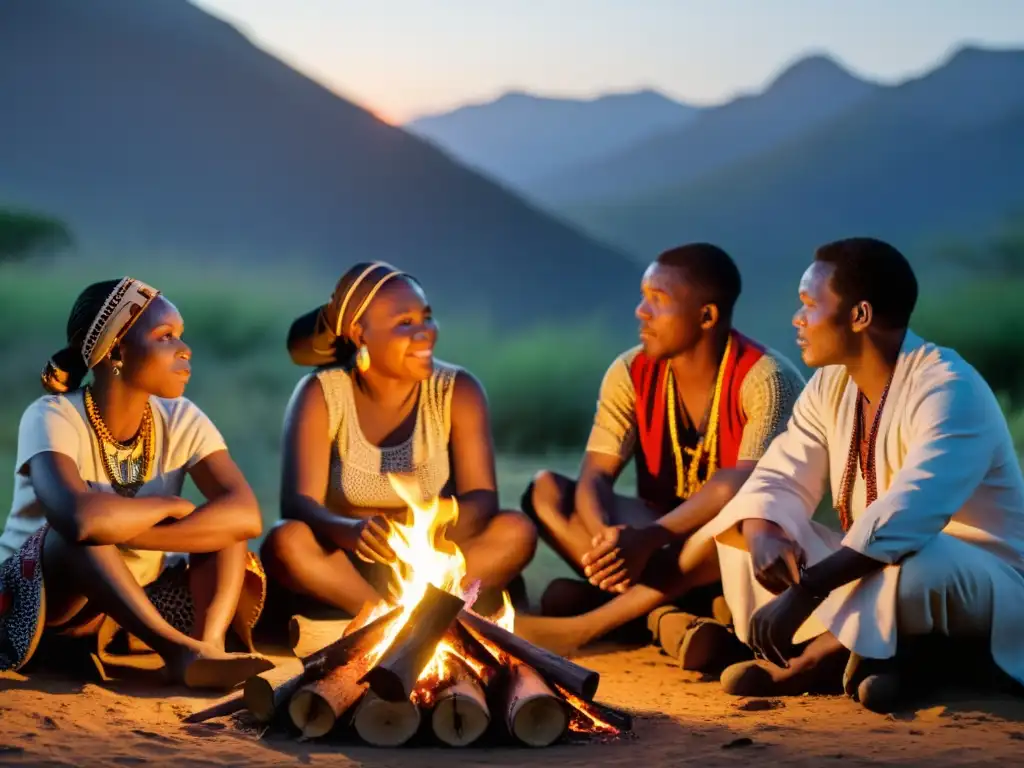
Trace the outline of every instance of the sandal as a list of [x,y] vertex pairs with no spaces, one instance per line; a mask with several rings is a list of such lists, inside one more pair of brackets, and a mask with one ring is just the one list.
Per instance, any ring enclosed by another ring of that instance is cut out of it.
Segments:
[[740,641],[727,625],[712,619],[698,619],[686,633],[678,650],[678,661],[682,669],[720,675],[727,667],[740,662],[752,660],[753,654],[750,648]]

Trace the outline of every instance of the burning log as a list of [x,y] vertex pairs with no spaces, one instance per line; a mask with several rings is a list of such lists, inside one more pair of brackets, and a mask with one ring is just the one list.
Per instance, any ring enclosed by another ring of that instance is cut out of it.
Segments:
[[441,690],[436,695],[431,721],[432,730],[440,741],[451,746],[460,747],[469,745],[478,739],[488,728],[490,721],[490,714],[483,689],[475,680],[472,672],[460,662],[450,658],[448,663],[452,665],[454,671],[449,679],[451,684]]
[[592,701],[596,693],[600,678],[597,672],[583,667],[565,658],[532,644],[528,641],[469,611],[462,611],[458,621],[476,638],[497,647],[519,661],[528,665],[549,680],[567,690],[585,701]]
[[378,697],[389,702],[400,702],[409,700],[416,682],[434,654],[439,642],[446,634],[465,604],[462,599],[428,584],[422,599],[412,611],[404,626],[379,661],[359,682],[365,682]]
[[[386,614],[340,638],[303,660],[303,672],[277,685],[261,676],[249,678],[245,683],[244,694],[245,705],[257,720],[265,723],[271,721],[276,711],[284,707],[303,686],[320,679],[334,669],[345,666],[372,648],[384,635],[391,622],[399,617],[402,609],[396,608]],[[348,627],[354,627],[361,619],[357,616]]]
[[[188,724],[201,723],[211,719],[232,714],[248,707],[244,695],[244,689],[234,691],[220,698],[211,705],[184,718],[183,722]],[[296,660],[291,661],[266,671],[246,681],[247,686],[253,681],[271,688],[284,682],[295,675],[295,668],[298,664]]]
[[294,654],[300,658],[304,658],[330,645],[344,636],[347,628],[353,620],[317,620],[296,614],[289,620],[289,643]]
[[299,729],[306,738],[315,738],[325,735],[332,730],[336,723],[363,695],[366,690],[366,685],[360,682],[360,677],[365,668],[363,664],[354,662],[343,666],[336,667],[324,677],[299,689],[292,697],[288,705],[288,713],[295,727]]
[[408,699],[400,701],[387,701],[379,697],[372,690],[367,692],[353,714],[353,726],[357,734],[370,745],[382,747],[394,747],[402,745],[415,735],[421,724],[420,709]]
[[[367,604],[351,623],[314,621],[295,615],[290,624],[291,645],[301,657],[302,671],[277,684],[264,675],[247,680],[241,699],[256,718],[268,723],[283,711],[307,739],[324,736],[343,723],[368,744],[384,747],[400,746],[428,727],[442,744],[466,747],[491,730],[506,730],[515,740],[531,746],[550,746],[571,728],[588,733],[615,733],[628,717],[592,703],[600,675],[525,641],[503,627],[510,626],[515,613],[506,593],[503,615],[491,622],[470,611],[478,582],[460,591],[466,575],[466,560],[455,545],[444,541],[444,526],[457,521],[457,504],[434,501],[425,507],[418,499],[419,489],[389,475],[396,492],[409,507],[411,522],[390,521],[388,541],[396,556],[392,569],[395,582],[389,592],[398,607],[370,624],[368,618],[384,611],[383,606]],[[502,706],[501,717],[490,715],[496,706]],[[222,706],[236,707],[237,699]]]
[[489,688],[500,677],[505,674],[505,668],[498,659],[459,622],[454,622],[444,640],[449,644],[456,654],[466,660],[483,686]]
[[557,692],[575,709],[586,726],[586,730],[601,732],[620,732],[632,730],[633,720],[629,713],[598,702],[585,702],[562,688],[555,686]]
[[565,701],[555,694],[536,671],[521,662],[513,662],[507,692],[505,718],[509,733],[526,745],[536,747],[547,747],[563,736],[569,726],[569,708]]

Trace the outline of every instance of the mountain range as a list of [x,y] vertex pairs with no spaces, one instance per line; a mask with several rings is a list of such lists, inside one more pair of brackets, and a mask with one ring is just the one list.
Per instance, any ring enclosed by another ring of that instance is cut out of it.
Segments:
[[816,246],[847,235],[872,235],[888,239],[904,250],[930,280],[942,273],[931,265],[932,248],[947,238],[981,239],[1024,207],[1024,51],[963,46],[925,74],[890,86],[857,78],[831,57],[814,54],[787,67],[763,90],[699,112],[689,122],[569,169],[552,166],[547,174],[534,176],[525,193],[599,238],[646,260],[666,248],[686,241],[711,240],[734,254],[750,287],[738,313],[752,321],[791,303],[793,286]]
[[184,0],[4,0],[0,6],[0,205],[37,210],[66,220],[85,253],[105,248],[132,249],[144,260],[156,252],[191,253],[198,261],[237,264],[240,271],[260,263],[323,280],[325,298],[338,275],[357,261],[383,258],[419,276],[442,316],[462,310],[483,311],[503,328],[553,317],[629,313],[640,274],[635,263],[401,129],[386,124],[258,48],[236,29]]
[[700,109],[673,100],[653,89],[634,92],[610,94],[591,99],[569,99],[538,96],[518,91],[509,92],[489,103],[467,105],[446,113],[418,118],[403,126],[413,134],[429,140],[460,161],[517,189],[531,193],[552,174],[588,164],[662,133],[688,124],[700,113]]
[[748,285],[738,316],[763,322],[766,297],[788,306],[795,281],[816,244],[862,233],[891,239],[930,275],[926,243],[951,235],[974,237],[988,232],[1024,202],[1024,51],[962,48],[924,75],[891,86],[864,81],[827,55],[812,55],[785,68],[762,91],[699,110],[649,90],[588,100],[540,98],[521,93],[415,121],[404,129],[388,125],[259,49],[238,30],[183,0],[0,0],[0,203],[64,218],[85,248],[131,248],[147,259],[157,252],[192,253],[200,262],[275,266],[321,279],[326,287],[354,261],[384,258],[420,276],[441,312],[482,311],[503,327],[595,315],[630,317],[641,262],[677,243],[711,239],[735,255]]
[[892,239],[910,252],[946,235],[977,235],[991,229],[1024,202],[1024,51],[995,51],[965,47],[929,74],[894,86],[878,87],[841,115],[812,127],[752,158],[730,164],[716,172],[624,199],[620,197],[572,208],[571,216],[608,240],[641,253],[649,253],[684,239],[711,239],[735,251],[752,269],[802,260],[822,241],[855,234],[868,234]]

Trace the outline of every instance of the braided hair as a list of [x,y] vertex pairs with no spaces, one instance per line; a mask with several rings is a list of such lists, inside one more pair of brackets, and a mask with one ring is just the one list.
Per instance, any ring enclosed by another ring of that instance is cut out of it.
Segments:
[[71,309],[66,326],[66,346],[51,355],[41,374],[42,385],[51,394],[60,394],[80,388],[89,368],[83,358],[82,347],[86,335],[96,316],[102,309],[108,297],[121,281],[116,279],[91,284],[80,293]]

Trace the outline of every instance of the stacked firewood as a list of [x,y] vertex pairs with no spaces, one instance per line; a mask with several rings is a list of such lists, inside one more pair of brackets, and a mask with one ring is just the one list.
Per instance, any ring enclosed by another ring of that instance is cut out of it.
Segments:
[[[463,599],[430,586],[395,635],[395,622],[402,620],[403,610],[397,607],[371,621],[353,620],[341,637],[302,658],[302,671],[285,678],[278,669],[247,680],[242,691],[186,719],[196,722],[246,709],[258,723],[285,728],[308,739],[349,732],[372,746],[393,747],[405,744],[418,734],[429,734],[441,744],[458,747],[481,741],[510,740],[533,747],[548,746],[563,738],[569,730],[615,735],[632,729],[629,715],[593,701],[599,684],[599,674],[536,646],[467,609]],[[394,638],[385,648],[381,646],[393,634]]]

